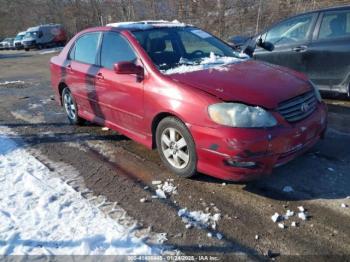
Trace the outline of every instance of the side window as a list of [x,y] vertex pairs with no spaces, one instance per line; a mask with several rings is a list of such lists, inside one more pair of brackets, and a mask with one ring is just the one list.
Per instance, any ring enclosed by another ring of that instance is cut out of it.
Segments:
[[130,61],[135,62],[137,58],[135,54],[128,41],[121,36],[117,33],[106,32],[104,35],[102,43],[101,56],[101,66],[106,68],[113,69],[113,64],[124,61]]
[[74,50],[74,60],[85,63],[90,64],[96,64],[96,59],[98,52],[98,48],[100,36],[101,34],[98,32],[94,33],[89,33],[84,35],[77,40],[75,44]]
[[291,44],[307,40],[308,35],[313,19],[314,14],[308,14],[310,15],[299,16],[280,23],[268,31],[265,36],[265,41],[269,42],[275,45]]
[[350,10],[346,11],[332,12],[329,12],[324,14],[320,28],[318,39],[330,39],[339,37],[343,37],[350,36]]

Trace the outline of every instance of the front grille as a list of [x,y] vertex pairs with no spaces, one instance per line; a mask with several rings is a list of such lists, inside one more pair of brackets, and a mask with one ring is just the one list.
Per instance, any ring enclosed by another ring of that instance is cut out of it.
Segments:
[[281,102],[278,106],[278,112],[289,122],[296,122],[301,120],[305,118],[314,112],[317,106],[317,99],[316,99],[314,91],[311,91],[295,97],[285,101]]

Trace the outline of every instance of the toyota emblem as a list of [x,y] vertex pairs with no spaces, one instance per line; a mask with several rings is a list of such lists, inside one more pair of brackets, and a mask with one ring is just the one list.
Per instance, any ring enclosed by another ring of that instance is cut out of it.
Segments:
[[309,109],[309,104],[308,103],[304,103],[300,106],[302,107],[300,108],[303,113],[304,111],[304,113],[308,111]]

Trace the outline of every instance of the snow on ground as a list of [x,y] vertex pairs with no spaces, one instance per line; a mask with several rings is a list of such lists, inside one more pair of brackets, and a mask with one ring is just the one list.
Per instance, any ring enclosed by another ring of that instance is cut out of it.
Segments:
[[16,80],[14,81],[8,81],[0,82],[0,86],[5,86],[15,84],[24,84],[25,82],[20,80]]
[[206,228],[210,227],[215,230],[216,228],[216,224],[220,219],[222,214],[218,213],[211,215],[211,213],[206,213],[202,211],[190,211],[186,208],[185,208],[178,210],[178,216],[182,218],[182,221],[187,225],[185,226],[187,229],[192,227],[201,228]]
[[160,198],[164,199],[167,198],[167,195],[172,195],[177,194],[177,188],[172,182],[175,180],[171,179],[167,179],[164,183],[161,181],[152,181],[152,184],[157,186],[156,192],[155,190],[156,195],[152,196],[152,198]]
[[209,57],[202,58],[201,62],[199,63],[195,63],[191,64],[191,62],[186,60],[187,59],[180,59],[180,65],[176,67],[161,71],[162,73],[167,75],[176,74],[181,74],[191,72],[213,68],[219,70],[225,70],[224,66],[229,64],[242,62],[243,61],[247,59],[247,57],[243,56],[239,58],[235,57],[225,57],[217,56],[212,52],[211,52]]
[[85,255],[92,254],[158,254],[159,250],[146,245],[141,238],[136,237],[133,231],[133,227],[127,227],[118,223],[89,202],[58,176],[35,158],[29,152],[9,138],[11,134],[8,128],[0,127],[0,255],[14,255],[28,254],[32,255],[73,254]]
[[54,48],[47,49],[38,53],[41,55],[48,54],[59,52],[64,48],[62,47],[56,47]]

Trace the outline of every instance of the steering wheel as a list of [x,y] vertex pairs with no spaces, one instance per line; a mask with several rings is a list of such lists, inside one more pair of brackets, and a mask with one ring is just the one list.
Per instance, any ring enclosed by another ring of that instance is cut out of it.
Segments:
[[191,56],[198,57],[204,57],[205,55],[205,53],[201,50],[196,50],[192,52],[191,55]]

